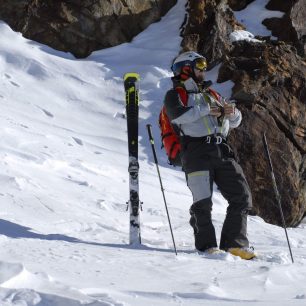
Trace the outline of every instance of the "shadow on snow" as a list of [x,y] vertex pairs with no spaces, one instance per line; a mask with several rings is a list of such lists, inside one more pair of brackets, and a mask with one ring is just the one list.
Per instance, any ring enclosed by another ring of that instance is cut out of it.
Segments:
[[33,232],[31,228],[14,223],[7,220],[0,219],[0,234],[10,238],[19,239],[25,238],[26,239],[36,239],[50,241],[60,241],[72,243],[76,243],[113,248],[132,249],[156,251],[168,253],[173,252],[173,249],[168,249],[154,248],[143,245],[118,244],[106,243],[102,243],[87,241],[65,235],[59,234],[41,234]]

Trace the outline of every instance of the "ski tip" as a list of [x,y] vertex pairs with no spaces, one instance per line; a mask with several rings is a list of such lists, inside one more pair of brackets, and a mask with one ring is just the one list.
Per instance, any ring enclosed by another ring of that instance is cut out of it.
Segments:
[[125,82],[128,78],[135,78],[136,80],[140,80],[140,75],[138,73],[132,72],[128,72],[130,73],[126,73],[123,78]]

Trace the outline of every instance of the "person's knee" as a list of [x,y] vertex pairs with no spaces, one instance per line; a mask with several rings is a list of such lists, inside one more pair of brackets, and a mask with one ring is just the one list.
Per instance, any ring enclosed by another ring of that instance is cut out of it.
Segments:
[[229,214],[236,215],[246,215],[251,211],[252,207],[252,202],[250,201],[242,201],[244,202],[234,203],[230,204],[227,210],[228,215]]
[[191,216],[190,221],[190,225],[193,227],[197,227],[197,231],[201,230],[200,229],[200,228],[205,227],[211,223],[212,202],[207,200],[203,200],[195,203],[191,206],[189,211]]
[[210,198],[209,198],[198,201],[192,204],[189,211],[191,215],[196,214],[211,214],[212,208],[212,202]]

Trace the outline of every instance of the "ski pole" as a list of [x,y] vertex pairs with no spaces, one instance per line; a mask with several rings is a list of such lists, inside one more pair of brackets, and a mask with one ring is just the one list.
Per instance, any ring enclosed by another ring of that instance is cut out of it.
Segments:
[[157,157],[154,144],[154,141],[151,128],[153,127],[149,124],[147,124],[147,128],[149,137],[151,144],[153,154],[156,167],[158,174],[159,179],[162,193],[165,206],[169,224],[171,234],[174,248],[175,253],[177,256],[177,252],[174,238],[172,228],[169,214],[165,196],[164,190],[163,186],[159,169]]
[[284,216],[281,204],[281,199],[277,186],[274,173],[272,162],[268,145],[265,132],[263,134],[263,138],[264,146],[269,164],[273,185],[274,190],[277,200],[280,212],[284,230],[285,230],[286,237],[289,249],[290,255],[291,255],[292,263],[294,263],[293,255],[292,253],[288,235]]

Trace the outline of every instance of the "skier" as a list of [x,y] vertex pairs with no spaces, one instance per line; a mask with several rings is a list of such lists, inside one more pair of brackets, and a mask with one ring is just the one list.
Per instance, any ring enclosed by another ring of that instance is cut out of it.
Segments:
[[[193,196],[193,203],[190,209],[190,224],[193,228],[196,248],[200,252],[214,253],[223,250],[245,259],[250,259],[256,256],[253,249],[249,247],[249,242],[247,236],[247,215],[252,206],[251,192],[242,169],[236,161],[232,150],[226,140],[229,130],[238,127],[241,121],[241,113],[236,107],[234,103],[228,102],[214,91],[208,87],[205,81],[206,59],[196,52],[190,51],[181,54],[173,61],[172,70],[174,74],[173,81],[173,88],[166,93],[164,102],[167,114],[172,124],[178,127],[180,134],[182,165],[186,175],[187,184]],[[214,228],[211,217],[213,182],[217,185],[221,193],[228,202],[227,214],[222,229],[220,244],[220,249],[217,248],[217,242]]]

